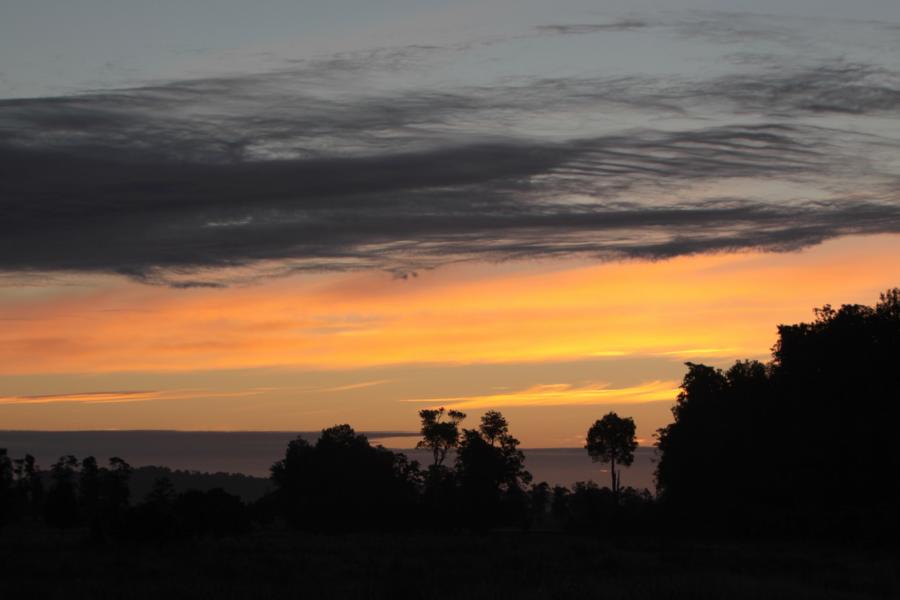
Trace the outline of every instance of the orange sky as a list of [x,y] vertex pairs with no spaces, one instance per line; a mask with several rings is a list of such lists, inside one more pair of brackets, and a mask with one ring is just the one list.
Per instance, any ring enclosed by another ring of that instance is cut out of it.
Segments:
[[738,357],[767,357],[778,323],[811,319],[813,306],[849,302],[874,303],[880,290],[900,284],[900,235],[840,239],[797,253],[750,253],[705,255],[654,262],[635,261],[599,264],[582,261],[455,265],[402,281],[382,273],[307,275],[224,289],[174,290],[103,276],[38,286],[0,288],[0,428],[80,429],[85,428],[274,429],[312,430],[346,420],[359,429],[416,429],[415,410],[431,404],[454,404],[473,414],[495,407],[509,413],[515,433],[529,446],[576,445],[591,420],[613,407],[640,412],[639,434],[646,439],[669,419],[668,407],[687,359],[725,364]]

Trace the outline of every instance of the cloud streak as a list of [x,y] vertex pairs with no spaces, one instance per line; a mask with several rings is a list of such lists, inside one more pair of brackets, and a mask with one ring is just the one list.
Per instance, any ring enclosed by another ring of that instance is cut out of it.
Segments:
[[608,23],[578,24],[564,24],[542,25],[536,27],[538,32],[560,35],[577,35],[608,32],[630,31],[650,26],[646,21],[635,19],[627,19]]
[[597,383],[578,386],[570,384],[543,384],[512,392],[473,396],[405,400],[405,402],[424,403],[435,406],[449,406],[455,409],[491,409],[507,407],[563,406],[588,405],[628,404],[664,401],[672,401],[678,393],[678,381],[650,381],[633,386],[618,388],[610,388],[607,384]]
[[121,404],[159,400],[187,400],[203,398],[224,398],[254,396],[264,392],[268,388],[260,388],[236,392],[220,392],[204,390],[128,391],[97,391],[51,394],[8,396],[0,396],[0,405],[40,405],[66,403],[71,404]]
[[83,392],[64,394],[51,394],[16,396],[0,396],[0,404],[11,404],[18,405],[41,404],[71,403],[82,404],[114,404],[146,401],[157,399],[162,395],[156,391],[104,391],[102,392]]

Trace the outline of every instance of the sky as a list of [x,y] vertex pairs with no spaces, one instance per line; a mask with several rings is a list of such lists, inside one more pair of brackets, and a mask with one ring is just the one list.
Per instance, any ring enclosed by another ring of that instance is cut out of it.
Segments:
[[811,320],[813,306],[876,302],[879,292],[900,284],[900,7],[895,1],[770,1],[743,2],[430,1],[238,2],[229,0],[0,2],[0,429],[141,429],[310,431],[344,422],[368,431],[414,431],[421,408],[447,406],[466,411],[471,425],[484,410],[502,410],[525,447],[579,447],[591,422],[612,410],[635,418],[642,445],[667,423],[686,360],[725,366],[740,358],[768,359],[779,324]]

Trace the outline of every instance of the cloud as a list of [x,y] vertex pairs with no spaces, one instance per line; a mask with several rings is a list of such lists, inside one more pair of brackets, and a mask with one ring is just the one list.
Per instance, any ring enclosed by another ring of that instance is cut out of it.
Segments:
[[485,395],[407,400],[404,402],[426,403],[432,406],[449,406],[455,409],[492,409],[504,407],[553,406],[626,404],[665,401],[672,401],[678,393],[678,381],[652,381],[633,386],[618,388],[611,388],[606,384],[591,384],[580,386],[568,384],[543,384],[512,392]]
[[741,111],[758,111],[772,116],[783,115],[794,116],[805,113],[843,113],[857,115],[894,115],[900,108],[900,78],[898,74],[877,66],[841,61],[798,69],[787,69],[771,66],[752,78],[734,75],[721,77],[711,84],[692,91],[686,90],[684,95],[700,95],[718,97],[735,103]]
[[8,396],[0,396],[0,405],[38,405],[64,403],[75,404],[119,404],[160,400],[182,400],[202,398],[214,398],[241,397],[257,395],[265,391],[269,388],[256,388],[237,392],[220,392],[205,390],[129,391],[97,391],[51,394]]
[[334,392],[349,391],[368,388],[390,383],[394,380],[388,379],[382,379],[378,380],[374,380],[323,388],[318,388],[310,391],[329,392]]
[[[884,69],[858,63],[834,63],[810,67],[766,66],[754,72],[691,80],[647,76],[527,78],[476,85],[416,87],[411,83],[378,89],[365,76],[404,70],[440,52],[432,47],[409,47],[303,63],[281,72],[191,80],[102,93],[0,101],[0,273],[31,277],[38,273],[85,272],[119,273],[139,281],[182,288],[221,287],[231,282],[293,272],[381,269],[403,276],[451,262],[584,255],[601,259],[670,257],[685,254],[749,249],[792,250],[845,234],[900,232],[900,199],[893,165],[900,153],[898,140],[810,118],[827,114],[877,118],[900,111],[900,78]],[[641,28],[646,24],[637,20],[601,25],[546,25],[541,31],[560,34]],[[621,120],[622,126],[573,128],[585,114]],[[535,121],[560,123],[555,134],[539,133]],[[653,128],[647,118],[666,114],[673,120]]]
[[608,32],[630,31],[650,26],[646,21],[634,19],[628,19],[610,23],[578,24],[565,24],[543,25],[537,26],[536,29],[540,32],[561,35],[575,35]]
[[102,404],[138,402],[157,399],[160,397],[160,392],[152,391],[105,391],[101,392],[84,392],[61,394],[28,395],[22,396],[0,396],[0,404],[13,404],[17,405],[34,404],[74,403],[81,404]]

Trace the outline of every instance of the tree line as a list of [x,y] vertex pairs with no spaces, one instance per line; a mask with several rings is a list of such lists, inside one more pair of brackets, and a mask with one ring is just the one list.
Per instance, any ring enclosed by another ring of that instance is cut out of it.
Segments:
[[4,523],[19,522],[62,528],[85,527],[96,540],[122,539],[143,540],[232,535],[246,532],[257,526],[324,532],[413,530],[422,531],[485,531],[495,528],[528,529],[534,527],[578,530],[612,524],[611,516],[621,522],[628,512],[646,511],[653,501],[649,492],[620,487],[617,465],[630,465],[636,445],[634,421],[611,412],[589,429],[587,450],[595,460],[610,463],[612,488],[602,488],[592,482],[580,482],[570,488],[534,482],[525,467],[525,457],[503,414],[488,410],[473,429],[462,428],[466,414],[442,408],[420,410],[421,436],[418,447],[432,451],[432,463],[424,466],[402,454],[371,443],[346,423],[325,429],[314,444],[299,437],[288,444],[284,458],[273,464],[270,475],[275,490],[248,504],[219,488],[176,493],[170,476],[159,477],[146,497],[133,504],[128,481],[135,469],[119,458],[111,458],[108,466],[100,467],[94,457],[63,456],[45,472],[39,469],[30,455],[12,461],[0,448],[0,514]]
[[631,465],[637,445],[634,420],[610,412],[589,427],[584,448],[593,460],[608,465],[609,486],[580,481],[569,487],[533,482],[518,442],[501,412],[488,410],[470,429],[463,426],[468,415],[445,407],[419,411],[421,439],[416,447],[430,451],[431,463],[424,465],[369,441],[346,424],[324,429],[315,444],[297,437],[270,470],[274,490],[250,504],[219,489],[176,493],[170,479],[161,476],[146,497],[132,503],[128,481],[133,469],[117,457],[101,468],[93,457],[63,456],[45,472],[28,456],[13,460],[0,448],[0,525],[16,522],[63,528],[84,527],[97,539],[151,539],[235,535],[260,527],[282,527],[307,531],[477,531],[540,528],[608,534],[701,534],[827,536],[888,539],[900,532],[900,501],[897,478],[900,456],[895,438],[900,408],[900,288],[884,292],[875,306],[849,305],[816,309],[814,322],[780,326],[771,362],[739,361],[726,370],[690,362],[673,409],[673,422],[657,432],[656,494],[621,486],[621,468]]

